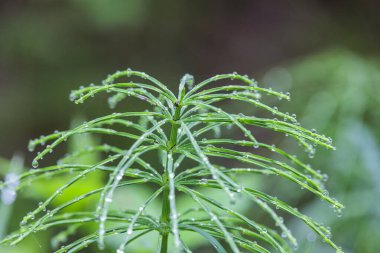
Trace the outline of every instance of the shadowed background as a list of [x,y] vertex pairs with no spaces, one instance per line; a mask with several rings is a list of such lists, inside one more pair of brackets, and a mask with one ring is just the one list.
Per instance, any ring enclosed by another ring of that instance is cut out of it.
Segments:
[[[340,218],[329,214],[332,210],[323,208],[323,203],[310,195],[290,192],[292,202],[313,216],[330,225],[336,242],[347,252],[373,252],[380,248],[379,213],[380,207],[376,198],[380,192],[379,146],[380,128],[379,96],[380,92],[380,46],[380,4],[375,1],[220,1],[76,0],[58,1],[36,0],[0,1],[0,156],[4,157],[4,165],[17,151],[25,157],[25,163],[28,169],[33,155],[26,150],[28,140],[47,133],[68,128],[75,117],[85,114],[88,119],[109,111],[103,99],[76,106],[68,100],[69,90],[91,83],[98,83],[110,73],[128,68],[144,71],[162,81],[175,91],[182,74],[191,73],[197,82],[215,74],[237,71],[257,79],[262,86],[293,93],[291,102],[280,102],[279,107],[297,115],[302,124],[333,137],[339,150],[332,153],[320,151],[310,163],[331,175],[328,183],[329,191],[347,206],[345,214]],[[300,252],[333,252],[327,246],[317,242],[295,221],[290,224],[303,241]],[[21,216],[38,202],[37,198],[29,201],[16,201],[16,211],[8,226],[15,229]],[[25,252],[49,252],[49,243],[33,248]],[[135,110],[140,102],[132,101],[124,104],[127,109]],[[243,107],[242,112],[254,114],[255,108]],[[293,148],[285,138],[278,141]],[[4,176],[7,172],[5,164],[0,171]],[[210,252],[200,246],[198,252]],[[287,187],[280,184],[276,187]]]

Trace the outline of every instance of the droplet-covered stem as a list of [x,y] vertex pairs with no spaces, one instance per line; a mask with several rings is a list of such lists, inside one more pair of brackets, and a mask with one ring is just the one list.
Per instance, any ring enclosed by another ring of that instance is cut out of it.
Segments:
[[167,149],[169,150],[173,148],[177,143],[177,136],[180,125],[177,121],[180,119],[181,110],[181,106],[178,104],[176,104],[176,108],[171,128],[170,139],[168,142]]
[[[170,211],[169,190],[169,186],[168,163],[168,158],[166,164],[162,178],[163,178],[163,186],[165,187],[163,191],[162,210],[161,215],[160,222],[163,227],[161,234],[161,248],[160,253],[168,253],[168,238],[170,230]],[[170,138],[167,144],[167,148],[168,152],[176,146],[177,142],[178,128],[179,130],[180,125],[177,121],[180,119],[181,109],[180,105],[176,103],[176,108],[172,123],[171,128]]]

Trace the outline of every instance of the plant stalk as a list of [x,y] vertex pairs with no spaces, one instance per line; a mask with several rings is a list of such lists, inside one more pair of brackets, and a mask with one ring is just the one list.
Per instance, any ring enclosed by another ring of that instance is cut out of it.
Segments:
[[[163,185],[166,187],[163,191],[162,212],[161,214],[160,223],[165,225],[165,229],[161,233],[161,246],[160,253],[168,253],[168,240],[170,229],[170,213],[169,190],[168,169],[167,171],[168,161],[166,161],[166,165],[163,176]],[[180,126],[177,121],[179,120],[180,116],[181,109],[179,105],[176,105],[175,114],[173,118],[173,122],[171,128],[170,138],[167,144],[167,150],[168,152],[176,146],[177,142],[177,138],[178,130]]]

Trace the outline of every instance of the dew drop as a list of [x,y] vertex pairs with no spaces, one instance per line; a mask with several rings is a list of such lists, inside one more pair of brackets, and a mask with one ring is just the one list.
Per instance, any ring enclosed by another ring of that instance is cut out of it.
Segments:
[[290,101],[290,93],[289,92],[285,92],[285,95],[288,97],[287,100]]
[[77,97],[75,93],[76,92],[71,92],[69,97],[70,101],[74,101]]
[[336,208],[336,214],[338,218],[342,217],[343,214],[342,209],[338,208],[337,210]]
[[201,185],[202,183],[203,185],[208,183],[208,180],[204,178],[203,177],[200,181]]
[[33,168],[37,168],[39,165],[38,161],[35,159],[34,161],[33,159],[32,166]]
[[30,141],[28,145],[28,150],[29,152],[33,152],[35,148],[35,146],[34,142]]

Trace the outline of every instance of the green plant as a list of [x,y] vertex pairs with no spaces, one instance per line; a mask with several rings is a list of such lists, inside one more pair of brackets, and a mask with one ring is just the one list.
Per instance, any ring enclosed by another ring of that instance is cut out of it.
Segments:
[[[84,123],[70,130],[53,133],[30,142],[29,147],[31,151],[39,144],[50,143],[36,156],[32,164],[35,169],[21,175],[20,181],[25,182],[48,176],[71,175],[71,179],[57,189],[54,194],[22,219],[20,230],[8,236],[1,243],[16,244],[32,233],[61,225],[67,226],[72,225],[80,226],[87,223],[98,223],[96,230],[60,248],[55,252],[76,252],[96,242],[102,250],[105,246],[105,238],[122,235],[117,252],[124,252],[126,246],[134,240],[153,231],[158,232],[159,238],[158,252],[165,253],[172,247],[173,252],[191,252],[182,236],[185,230],[200,234],[219,252],[239,252],[243,249],[253,252],[268,252],[273,250],[284,253],[294,251],[288,245],[298,246],[296,240],[279,215],[280,211],[299,218],[338,252],[343,252],[332,242],[329,230],[285,202],[249,185],[245,186],[238,182],[238,174],[249,174],[269,176],[276,175],[293,182],[331,204],[340,213],[343,206],[329,195],[322,183],[327,177],[274,145],[257,140],[253,131],[262,128],[292,136],[313,157],[316,144],[333,150],[331,139],[301,127],[294,115],[280,112],[276,107],[271,107],[262,102],[261,94],[289,100],[289,94],[258,87],[255,81],[235,73],[214,76],[193,86],[193,77],[187,74],[181,80],[177,97],[164,84],[144,73],[128,69],[111,75],[100,85],[91,85],[72,92],[69,98],[79,104],[101,92],[114,93],[109,99],[110,108],[114,108],[119,102],[128,97],[134,97],[148,103],[153,109],[140,112],[116,112]],[[131,144],[126,147],[107,144],[99,145],[68,155],[55,165],[43,168],[37,168],[41,159],[50,153],[72,136],[84,133],[97,133],[131,140]],[[224,199],[214,199],[202,192],[206,188],[221,190],[233,202],[240,196],[246,196],[271,217],[280,231],[258,222],[237,211],[232,207],[223,203]],[[114,192],[124,186],[142,184],[155,187],[155,191],[138,210],[111,210]],[[110,176],[104,186],[76,197],[46,212],[52,201],[74,184],[92,173],[104,173]],[[264,118],[233,113],[214,105],[225,100],[247,103],[270,113],[282,119]],[[63,209],[86,198],[99,195],[96,210],[85,212],[67,212]],[[71,162],[79,156],[95,152],[110,154],[96,164],[89,165]],[[145,212],[147,208],[158,196],[162,197],[162,211],[160,217],[154,217]],[[195,207],[178,214],[176,199],[179,195],[191,199]],[[227,138],[225,128],[234,127],[245,135],[241,138]],[[146,154],[156,152],[160,161],[150,165]],[[148,83],[125,81],[115,82],[121,78],[141,78]],[[228,167],[220,165],[230,161],[237,162],[245,167]],[[208,138],[213,130],[221,136]],[[213,83],[220,83],[223,85],[208,87]],[[278,158],[270,158],[270,154],[276,154]],[[173,245],[169,243],[169,237],[173,238]],[[139,123],[129,120],[139,118]],[[240,84],[224,84],[234,81]]]

